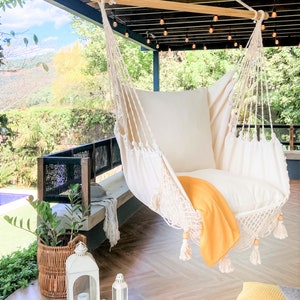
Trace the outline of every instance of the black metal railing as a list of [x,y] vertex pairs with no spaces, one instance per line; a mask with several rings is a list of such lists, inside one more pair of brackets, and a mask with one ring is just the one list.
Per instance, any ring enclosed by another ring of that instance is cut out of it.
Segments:
[[[300,150],[300,125],[290,125],[276,124],[278,125],[273,125],[273,129],[275,134],[283,146],[285,151],[286,150]],[[250,128],[254,130],[256,135],[259,141],[262,134],[262,126],[260,125],[254,126],[256,125],[250,125]],[[270,137],[271,133],[271,126],[269,125],[264,125],[265,135]],[[238,125],[238,128],[242,128],[242,125]]]
[[38,158],[38,199],[51,202],[59,202],[61,203],[68,202],[68,197],[66,193],[70,186],[77,183],[81,185],[83,198],[83,203],[89,204],[89,183],[95,181],[96,177],[120,165],[121,165],[121,160],[119,148],[115,138],[113,137],[107,139],[101,140],[94,143],[90,143],[66,150],[54,153]]

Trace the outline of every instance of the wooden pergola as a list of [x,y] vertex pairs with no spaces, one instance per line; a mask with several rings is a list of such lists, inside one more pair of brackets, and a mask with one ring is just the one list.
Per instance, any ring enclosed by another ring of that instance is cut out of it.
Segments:
[[[153,62],[154,90],[159,90],[159,51],[170,51],[237,48],[245,47],[254,28],[254,21],[256,17],[264,17],[262,32],[264,47],[300,46],[300,2],[296,0],[200,0],[178,0],[174,1],[158,0],[115,0],[115,4],[111,4],[106,0],[106,9],[112,28],[117,34],[122,35],[139,44],[145,49],[153,51]],[[97,0],[44,0],[92,23],[102,26],[102,18]]]

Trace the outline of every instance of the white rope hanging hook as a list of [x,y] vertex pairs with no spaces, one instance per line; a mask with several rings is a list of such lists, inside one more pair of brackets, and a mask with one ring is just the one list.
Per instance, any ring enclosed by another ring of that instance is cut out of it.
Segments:
[[250,11],[253,11],[255,14],[253,18],[251,19],[255,22],[256,22],[258,17],[258,12],[248,5],[242,1],[240,0],[236,0],[236,2],[237,2],[246,8]]

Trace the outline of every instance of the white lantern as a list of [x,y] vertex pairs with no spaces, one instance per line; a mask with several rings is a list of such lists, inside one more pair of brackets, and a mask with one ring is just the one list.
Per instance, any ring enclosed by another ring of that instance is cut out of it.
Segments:
[[100,300],[100,288],[99,269],[93,257],[87,250],[88,250],[86,246],[83,242],[79,242],[76,246],[75,253],[69,256],[66,261],[66,276],[67,298],[69,300]]

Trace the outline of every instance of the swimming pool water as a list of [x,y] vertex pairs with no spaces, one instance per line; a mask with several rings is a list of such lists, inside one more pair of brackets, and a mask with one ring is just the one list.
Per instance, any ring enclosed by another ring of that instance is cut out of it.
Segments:
[[8,193],[4,193],[0,192],[0,206],[6,204],[7,204],[20,199],[25,197],[29,195],[27,194],[18,194]]

